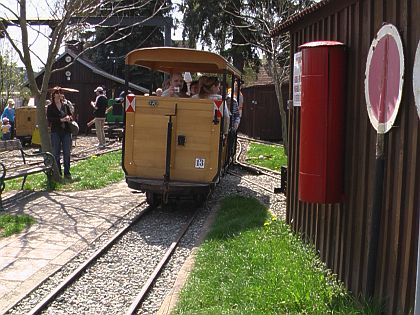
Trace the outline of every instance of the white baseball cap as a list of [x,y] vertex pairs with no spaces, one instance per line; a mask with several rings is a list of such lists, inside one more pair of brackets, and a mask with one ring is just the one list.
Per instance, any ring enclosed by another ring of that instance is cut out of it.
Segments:
[[100,86],[99,86],[93,91],[96,92],[102,92],[105,90]]

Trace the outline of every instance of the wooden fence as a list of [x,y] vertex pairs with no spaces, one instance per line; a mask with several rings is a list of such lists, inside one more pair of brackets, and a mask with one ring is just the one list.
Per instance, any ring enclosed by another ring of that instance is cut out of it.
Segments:
[[385,135],[386,151],[383,207],[381,214],[379,253],[376,267],[375,296],[386,303],[386,314],[408,314],[414,307],[420,203],[420,128],[413,95],[412,74],[415,53],[420,36],[420,24],[416,20],[420,14],[420,0],[329,0],[313,12],[304,15],[286,27],[291,36],[291,59],[302,43],[318,40],[334,40],[343,42],[347,46],[348,68],[343,70],[347,73],[347,87],[345,115],[345,173],[344,178],[345,198],[343,203],[328,205],[306,203],[298,200],[299,151],[300,135],[300,109],[296,107],[289,110],[289,152],[287,201],[288,205],[287,222],[306,239],[314,243],[321,257],[355,295],[366,294],[367,270],[367,259],[372,213],[376,132],[369,122],[364,92],[364,80],[367,56],[372,41],[383,22],[393,23],[398,29],[402,38],[405,55],[405,79],[402,101],[394,127]]

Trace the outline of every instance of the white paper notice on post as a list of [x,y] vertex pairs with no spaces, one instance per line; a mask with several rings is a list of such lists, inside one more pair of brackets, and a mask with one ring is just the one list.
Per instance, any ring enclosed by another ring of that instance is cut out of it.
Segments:
[[293,106],[301,106],[301,87],[302,59],[302,52],[298,52],[294,54],[293,79]]

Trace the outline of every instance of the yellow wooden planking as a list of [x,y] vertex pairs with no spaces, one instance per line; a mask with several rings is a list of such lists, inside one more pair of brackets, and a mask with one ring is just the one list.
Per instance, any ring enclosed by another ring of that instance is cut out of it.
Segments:
[[[187,173],[190,181],[209,182],[214,178],[217,173],[218,151],[218,143],[220,132],[220,126],[213,124],[214,109],[212,101],[204,104],[187,104],[178,110],[177,121],[178,125],[177,132],[178,135],[186,135],[186,141],[185,146],[176,145],[175,163],[173,173],[173,179],[184,178]],[[205,163],[205,169],[200,169],[195,167],[196,159],[204,159]],[[197,108],[201,108],[198,112]]]
[[[152,97],[136,96],[136,113],[126,113],[126,134],[124,150],[125,154],[124,165],[129,176],[135,176],[143,178],[162,179],[165,172],[167,128],[170,114],[173,122],[171,154],[171,180],[208,183],[216,176],[218,163],[218,149],[220,133],[220,124],[214,125],[213,121],[214,111],[213,101],[208,100],[161,97]],[[195,168],[196,158],[205,160],[205,169]],[[185,146],[177,145],[179,135],[186,137]]]
[[37,123],[36,111],[36,107],[25,106],[23,107],[16,108],[15,113],[15,122],[16,136],[32,136],[32,134],[34,130]]

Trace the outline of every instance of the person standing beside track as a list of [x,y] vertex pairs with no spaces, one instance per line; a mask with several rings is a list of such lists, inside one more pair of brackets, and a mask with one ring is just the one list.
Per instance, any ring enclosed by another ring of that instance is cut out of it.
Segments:
[[2,136],[2,140],[10,140],[11,136],[11,126],[9,123],[9,119],[6,117],[5,116],[2,120],[1,130]]
[[63,153],[64,175],[65,179],[71,179],[70,166],[70,154],[72,142],[71,137],[71,130],[68,124],[73,120],[70,108],[66,104],[62,102],[62,91],[58,89],[54,89],[51,95],[51,102],[47,108],[47,119],[51,126],[51,139],[55,160],[60,174],[62,176],[60,159],[61,151],[62,149]]
[[[232,111],[233,121],[233,127],[235,131],[238,129],[242,115],[243,105],[243,97],[242,92],[239,91],[239,101],[238,98],[238,83],[236,82],[235,81],[234,86],[233,102],[231,107]],[[227,92],[227,98],[231,99],[230,98],[232,94],[232,90],[230,87]]]
[[106,113],[107,106],[108,102],[107,98],[104,93],[104,89],[99,85],[94,91],[97,95],[95,101],[91,101],[91,104],[94,109],[95,125],[96,133],[99,143],[99,148],[105,148],[105,135],[104,128]]
[[13,99],[8,99],[6,108],[4,110],[0,118],[0,122],[4,120],[2,119],[6,117],[9,121],[10,127],[11,125],[10,130],[11,134],[10,139],[13,139],[15,134],[14,128],[15,116],[15,107],[14,109],[15,103]]

